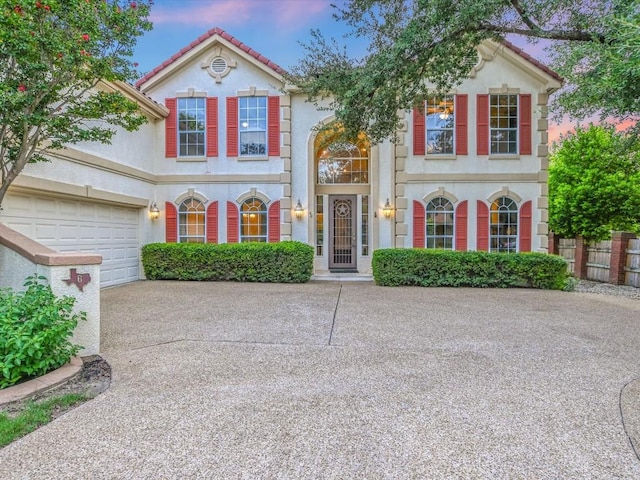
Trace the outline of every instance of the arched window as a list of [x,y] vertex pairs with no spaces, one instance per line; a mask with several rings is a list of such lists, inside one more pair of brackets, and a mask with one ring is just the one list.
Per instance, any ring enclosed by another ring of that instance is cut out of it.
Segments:
[[181,203],[179,207],[178,224],[179,242],[200,243],[205,243],[205,209],[202,202],[195,198],[188,198]]
[[334,128],[323,131],[318,134],[314,142],[316,174],[316,180],[318,184],[369,184],[369,143],[365,135],[361,134],[352,141],[344,141],[339,138],[339,126],[335,125]]
[[258,198],[253,197],[244,201],[241,206],[240,242],[267,242],[267,209],[265,203]]
[[427,204],[426,211],[426,248],[452,250],[454,247],[454,209],[452,203],[444,197],[436,197]]
[[514,200],[507,197],[500,197],[491,204],[490,213],[490,251],[495,252],[517,252],[518,223],[518,208]]

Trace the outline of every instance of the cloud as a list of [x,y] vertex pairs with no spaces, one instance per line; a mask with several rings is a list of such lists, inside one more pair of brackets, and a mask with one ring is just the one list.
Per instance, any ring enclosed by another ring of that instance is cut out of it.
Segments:
[[157,2],[152,9],[150,18],[155,25],[186,25],[210,28],[217,26],[240,25],[246,26],[253,22],[259,22],[263,24],[270,24],[280,29],[285,29],[289,31],[305,28],[314,23],[314,16],[330,9],[330,0],[240,0],[174,1]]

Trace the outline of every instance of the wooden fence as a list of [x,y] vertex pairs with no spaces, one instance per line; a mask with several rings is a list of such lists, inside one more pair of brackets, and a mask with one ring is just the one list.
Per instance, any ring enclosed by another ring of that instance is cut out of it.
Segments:
[[634,239],[629,241],[627,252],[627,260],[625,270],[625,284],[640,288],[640,239]]
[[632,234],[616,232],[612,240],[586,245],[581,238],[575,239],[557,239],[550,235],[550,253],[558,254],[567,260],[569,271],[577,277],[595,281],[628,285],[640,288],[640,239],[633,238]]

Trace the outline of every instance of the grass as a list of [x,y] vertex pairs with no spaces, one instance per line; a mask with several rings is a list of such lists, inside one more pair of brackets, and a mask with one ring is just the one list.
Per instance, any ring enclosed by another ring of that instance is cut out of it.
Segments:
[[70,407],[88,400],[88,396],[81,394],[67,394],[59,397],[49,398],[41,402],[28,402],[23,410],[15,416],[10,416],[4,412],[0,412],[0,448],[48,423],[54,418],[54,412],[61,410],[65,410]]

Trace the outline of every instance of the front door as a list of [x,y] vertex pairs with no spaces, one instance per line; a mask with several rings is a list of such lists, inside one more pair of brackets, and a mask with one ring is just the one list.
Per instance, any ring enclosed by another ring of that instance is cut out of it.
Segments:
[[356,267],[356,241],[357,237],[356,232],[357,204],[355,195],[339,195],[329,197],[329,269],[333,271],[355,271]]

